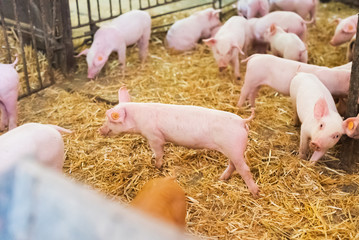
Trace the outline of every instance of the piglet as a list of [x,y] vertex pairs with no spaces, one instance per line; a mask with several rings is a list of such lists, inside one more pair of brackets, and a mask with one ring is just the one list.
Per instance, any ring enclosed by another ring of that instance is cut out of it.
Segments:
[[341,18],[335,19],[338,24],[335,30],[334,35],[330,41],[331,46],[338,46],[342,44],[351,40],[356,33],[357,29],[358,17],[357,13],[344,19],[339,19]]
[[220,71],[221,71],[227,68],[230,63],[234,71],[234,75],[236,79],[240,79],[239,58],[239,54],[244,55],[243,49],[245,52],[250,43],[249,32],[247,21],[244,17],[237,16],[233,16],[220,28],[216,35],[212,38],[206,39],[202,41],[212,48],[213,55],[216,61]]
[[255,17],[261,17],[269,13],[269,5],[268,0],[240,0],[238,1],[237,2],[237,12],[239,16],[243,16],[248,19]]
[[0,64],[0,108],[1,114],[0,131],[4,131],[7,125],[9,130],[14,129],[17,125],[17,117],[18,113],[17,108],[17,103],[19,83],[19,76],[15,68],[15,67],[18,62],[18,56],[12,64]]
[[152,103],[136,103],[130,102],[130,96],[126,88],[122,87],[119,91],[119,104],[106,112],[106,116],[107,120],[99,130],[102,135],[117,135],[123,133],[133,133],[140,134],[147,139],[151,148],[154,153],[156,162],[155,165],[158,169],[162,166],[164,152],[163,147],[166,142],[171,142],[178,145],[193,148],[203,148],[216,150],[226,155],[229,159],[229,165],[219,179],[227,180],[236,169],[244,180],[253,196],[257,197],[259,194],[259,190],[246,163],[244,153],[247,144],[248,130],[247,124],[254,116],[254,110],[248,119],[244,119],[232,113],[195,106]]
[[316,10],[317,0],[269,0],[270,10],[271,10],[292,11],[298,13],[304,20],[308,15],[309,14],[311,21],[315,23]]
[[139,48],[139,55],[142,62],[144,62],[148,53],[148,48],[151,31],[151,17],[147,12],[138,10],[132,10],[132,11],[125,13],[114,19],[109,23],[102,26],[97,30],[94,36],[94,40],[90,48],[84,50],[76,56],[86,55],[86,59],[88,66],[88,78],[94,78],[101,70],[107,61],[111,53],[115,50],[118,54],[118,59],[123,70],[125,68],[126,56],[126,47],[137,43]]
[[272,12],[260,18],[252,18],[248,20],[248,24],[251,30],[249,35],[252,42],[253,47],[256,52],[261,53],[266,53],[268,46],[268,44],[265,38],[265,34],[272,24],[280,27],[287,32],[296,34],[301,40],[305,41],[305,39],[307,28],[306,24],[310,22],[304,21],[302,17],[297,14],[293,12],[285,11],[275,11],[277,12]]
[[308,149],[308,145],[314,152],[310,159],[311,164],[316,163],[326,152],[338,142],[343,133],[347,133],[346,125],[349,120],[343,121],[336,109],[335,103],[331,94],[321,81],[313,74],[307,73],[298,73],[292,80],[290,86],[290,95],[293,105],[296,110],[297,115],[295,118],[296,123],[299,119],[302,124],[301,125],[299,156],[304,159],[306,156]]
[[221,25],[219,18],[219,14],[221,10],[214,10],[213,8],[209,8],[201,11],[196,12],[188,17],[177,21],[171,26],[167,33],[166,37],[167,47],[174,50],[179,51],[187,51],[193,49],[201,38],[209,38],[213,29]]
[[294,33],[288,33],[278,26],[272,24],[270,28],[265,35],[266,38],[270,45],[271,50],[274,55],[297,61],[307,63],[308,55],[306,47],[302,40]]
[[0,136],[0,173],[3,172],[17,162],[26,158],[32,158],[40,163],[52,168],[60,172],[62,171],[64,160],[64,144],[60,133],[71,133],[71,131],[55,125],[48,125],[36,123],[28,123],[15,128]]
[[148,181],[138,193],[131,203],[132,206],[149,215],[156,218],[163,220],[180,228],[183,229],[185,228],[186,207],[186,200],[185,193],[181,187],[179,186],[174,177],[167,177],[163,178],[156,178]]
[[309,64],[282,58],[267,54],[255,54],[242,61],[247,61],[247,68],[243,85],[241,91],[240,97],[237,106],[241,107],[247,98],[249,98],[249,102],[253,108],[255,105],[255,99],[262,85],[266,85],[285,95],[289,95],[290,83],[297,72],[313,73],[321,80],[334,96],[339,97],[344,97],[348,95],[351,72],[349,68],[350,64],[346,64],[342,66],[331,68]]

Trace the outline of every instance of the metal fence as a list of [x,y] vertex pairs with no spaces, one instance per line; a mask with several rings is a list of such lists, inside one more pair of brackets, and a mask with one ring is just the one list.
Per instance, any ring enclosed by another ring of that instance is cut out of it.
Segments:
[[66,24],[70,25],[70,18],[68,4],[68,0],[55,0],[51,1],[43,0],[0,0],[0,16],[2,28],[0,26],[0,42],[1,46],[0,53],[0,59],[2,63],[9,63],[13,61],[15,55],[19,55],[20,62],[17,66],[21,81],[20,98],[31,94],[51,85],[55,82],[54,68],[61,68],[65,73],[73,62],[73,56],[71,33],[71,29],[65,28]]
[[144,10],[149,12],[153,20],[152,29],[153,32],[165,32],[169,26],[173,24],[177,16],[183,12],[192,9],[202,7],[212,7],[218,9],[232,9],[232,4],[236,2],[232,0],[181,0],[70,0],[70,6],[72,19],[73,39],[86,39],[76,47],[79,47],[92,39],[94,34],[99,27],[100,24],[131,10],[137,9]]
[[74,57],[74,43],[78,47],[91,41],[95,32],[101,24],[131,10],[138,9],[148,11],[152,17],[153,21],[152,28],[153,32],[164,32],[176,20],[184,17],[184,11],[201,7],[212,7],[218,9],[224,9],[224,13],[232,9],[231,5],[236,1],[228,0],[111,0],[0,0],[0,63],[9,63],[13,62],[15,54],[19,55],[20,59],[17,69],[20,75],[21,88],[19,93],[20,98],[34,93],[55,83],[55,77],[57,69],[66,74],[75,64]]

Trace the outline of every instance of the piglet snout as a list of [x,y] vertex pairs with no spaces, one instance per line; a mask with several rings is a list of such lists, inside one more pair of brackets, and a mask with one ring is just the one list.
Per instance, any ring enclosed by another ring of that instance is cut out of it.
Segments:
[[100,134],[103,136],[108,136],[111,131],[110,130],[107,126],[103,126],[101,127],[100,127],[98,131],[99,131],[99,135]]
[[314,151],[321,151],[321,149],[318,143],[314,142],[310,142],[309,147],[310,145],[310,148]]
[[96,75],[92,74],[89,73],[87,77],[87,78],[92,79],[95,77],[95,76]]
[[227,67],[219,67],[219,71],[221,72],[225,70]]

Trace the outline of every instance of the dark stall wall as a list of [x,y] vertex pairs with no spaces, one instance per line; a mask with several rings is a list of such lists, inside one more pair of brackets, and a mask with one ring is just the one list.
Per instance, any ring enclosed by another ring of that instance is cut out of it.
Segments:
[[349,5],[353,7],[359,7],[359,0],[336,0],[337,2],[341,2]]

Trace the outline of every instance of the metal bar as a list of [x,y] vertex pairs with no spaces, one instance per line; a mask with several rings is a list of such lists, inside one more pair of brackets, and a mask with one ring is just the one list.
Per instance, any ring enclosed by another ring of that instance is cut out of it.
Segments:
[[33,0],[29,0],[28,2],[27,0],[27,10],[29,17],[29,21],[31,32],[32,42],[35,53],[36,67],[38,78],[38,79],[41,89],[43,86],[41,74],[40,66],[38,57],[37,44],[35,36],[33,22],[32,17],[32,13],[31,9],[30,2],[33,3]]
[[80,21],[80,14],[78,0],[76,0],[77,15],[78,21],[79,26],[81,24]]
[[110,17],[114,16],[113,15],[112,4],[112,0],[109,0],[110,10]]
[[45,8],[44,1],[46,0],[40,0],[40,9],[43,27],[44,32],[44,36],[46,52],[46,56],[48,64],[48,69],[50,77],[50,82],[52,83],[56,82],[54,80],[54,74],[52,68],[52,61],[53,53],[51,50],[49,42],[49,37],[46,24],[47,22],[45,14]]
[[[90,24],[85,24],[82,26],[87,26],[89,25],[90,27],[91,35],[93,40],[93,36],[94,34],[92,32],[92,27],[94,23],[93,19],[92,21],[91,5],[90,0],[87,0],[88,18],[89,16],[89,23]],[[80,26],[83,27],[80,25],[77,26],[80,27]]]
[[20,24],[17,11],[17,5],[16,0],[12,0],[13,5],[13,9],[16,23],[17,29],[17,33],[19,37],[21,53],[23,62],[23,66],[25,78],[26,88],[28,93],[30,94],[31,92],[31,90],[29,82],[27,67],[27,63],[24,49],[23,38],[22,36]]
[[[187,10],[199,7],[204,6],[211,4],[212,3],[204,3],[199,5],[198,5],[185,8],[178,10],[176,10],[165,13],[154,16],[151,17],[154,18],[155,18],[163,16],[174,13]],[[142,9],[144,10],[148,9],[146,8]]]
[[132,0],[129,0],[130,11],[131,9],[132,11]]
[[98,19],[101,20],[100,6],[99,1],[100,0],[97,0],[97,5],[98,15]]
[[222,0],[219,1],[221,2],[220,7],[221,9],[231,5],[237,1],[233,1],[228,3],[224,5],[222,5]]
[[41,88],[32,89],[32,92],[28,94],[24,93],[26,94],[22,94],[18,97],[18,101],[19,100],[30,95],[31,94],[33,94],[45,89],[46,88],[51,86],[55,83],[50,83],[43,85],[43,87]]
[[119,0],[119,10],[120,16],[122,13],[122,9],[121,0]]
[[143,1],[139,0],[139,7],[142,11],[142,2]]
[[150,0],[146,1],[148,2],[148,6],[151,7],[151,3]]
[[[26,31],[30,34],[31,32],[30,25],[26,23],[20,22],[21,29],[24,31]],[[5,18],[4,20],[7,25],[16,26],[16,24],[17,24],[15,20],[10,20],[12,19]],[[42,29],[37,29],[39,28],[34,27],[35,32],[36,30],[35,34],[40,34],[40,37],[43,33]]]
[[6,29],[5,19],[3,11],[2,2],[2,0],[0,0],[0,12],[2,27],[5,40],[7,52],[8,58],[8,62],[10,63],[12,62],[12,58],[10,49],[10,45],[8,39],[8,37]]
[[160,28],[164,28],[172,25],[174,23],[170,23],[165,25],[153,27],[152,30],[159,29]]

